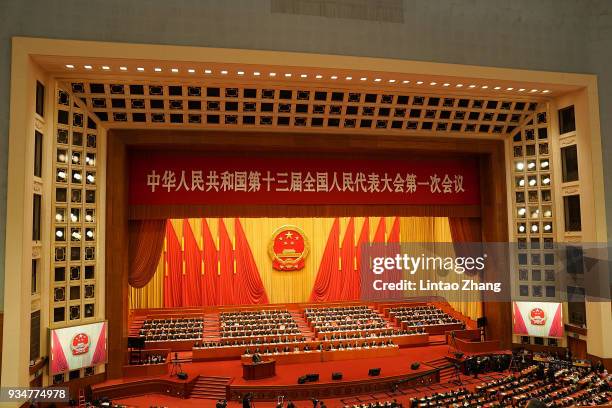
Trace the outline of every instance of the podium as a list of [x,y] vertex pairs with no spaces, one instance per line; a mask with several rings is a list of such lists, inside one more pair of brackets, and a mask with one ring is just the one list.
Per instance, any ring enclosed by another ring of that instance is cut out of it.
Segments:
[[250,362],[246,363],[246,362],[242,364],[243,368],[243,378],[246,380],[254,380],[272,377],[275,376],[275,372],[276,360],[268,360],[255,363]]

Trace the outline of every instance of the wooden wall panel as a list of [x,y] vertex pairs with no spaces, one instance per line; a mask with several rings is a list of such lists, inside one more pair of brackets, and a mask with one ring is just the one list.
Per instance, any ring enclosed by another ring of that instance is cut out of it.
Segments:
[[128,289],[128,233],[127,200],[128,185],[125,180],[126,162],[126,148],[124,143],[119,139],[109,135],[108,140],[107,178],[106,239],[106,264],[105,277],[106,289],[105,293],[106,315],[109,324],[108,339],[108,353],[107,378],[118,378],[122,376],[122,368],[125,363],[127,347]]

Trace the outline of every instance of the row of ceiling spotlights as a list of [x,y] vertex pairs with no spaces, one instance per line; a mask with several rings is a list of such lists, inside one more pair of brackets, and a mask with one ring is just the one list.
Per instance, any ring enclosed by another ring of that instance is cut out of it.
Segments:
[[[523,92],[527,91],[531,93],[541,92],[542,93],[549,93],[551,90],[543,90],[509,87],[505,87],[506,92],[515,90],[519,92]],[[485,89],[489,89],[489,85],[478,85],[472,84],[466,85],[459,83],[454,85],[457,88],[466,87],[472,89],[476,88]],[[448,82],[440,83],[433,81],[429,82],[430,86],[440,85],[443,87],[449,87],[452,85]],[[112,67],[104,65],[100,67],[104,71],[110,71]],[[221,70],[218,72],[222,75],[229,75],[229,70]],[[93,69],[93,65],[84,65],[83,68],[89,71]],[[66,68],[71,69],[75,68],[75,64],[65,64]],[[145,72],[145,67],[136,67],[137,72]],[[171,73],[179,73],[179,68],[170,68]],[[277,72],[269,72],[268,77],[277,77]],[[211,69],[205,69],[203,73],[209,75],[213,73]],[[197,73],[195,69],[190,68],[186,71],[191,74]],[[162,72],[162,68],[157,67],[152,70],[157,73]],[[263,74],[258,71],[254,71],[253,76],[258,77]],[[285,72],[284,77],[291,78],[294,74]],[[332,75],[328,78],[334,80],[340,79],[337,75]],[[120,66],[119,71],[128,71],[128,67]],[[246,75],[245,71],[237,71],[236,74],[242,76]],[[314,78],[318,79],[323,79],[323,75],[317,73]],[[383,78],[374,78],[373,82],[383,82]],[[387,83],[394,83],[399,82],[395,79],[388,79]],[[490,88],[494,90],[502,90],[501,85]],[[415,85],[423,85],[425,81],[415,81]],[[351,76],[347,76],[343,78],[348,81],[355,79]],[[300,74],[299,78],[308,78],[308,74]],[[359,77],[359,81],[367,81],[368,77]],[[402,80],[401,84],[407,84],[411,82],[410,80]]]

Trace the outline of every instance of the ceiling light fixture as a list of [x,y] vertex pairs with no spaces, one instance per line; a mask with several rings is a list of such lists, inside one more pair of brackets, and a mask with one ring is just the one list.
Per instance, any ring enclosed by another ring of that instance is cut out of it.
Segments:
[[321,79],[322,77],[322,75],[318,74],[314,77],[317,79]]
[[301,74],[300,77],[303,78],[307,78],[307,74]]
[[271,77],[275,77],[276,75],[276,73],[274,72],[270,72],[269,75]]
[[244,71],[238,71],[237,74],[240,75],[244,75]]
[[119,69],[122,71],[127,71],[128,68],[124,66],[121,66]]
[[195,73],[195,69],[188,69],[188,72],[191,73]]
[[333,75],[329,78],[333,80],[335,80],[339,78],[335,75]]
[[437,85],[437,82],[430,82],[430,85],[433,86]]
[[144,67],[137,67],[137,71],[142,72],[145,70]]
[[446,87],[450,86],[450,83],[444,83],[443,86]]
[[389,79],[388,82],[390,83],[394,83],[397,81],[394,79]]
[[260,72],[256,71],[252,74],[255,76],[260,76]]
[[290,77],[293,75],[290,73],[285,73],[284,76],[286,77]]
[[344,79],[348,80],[352,80],[352,77],[350,76],[348,76]]
[[502,88],[500,86],[496,86],[495,88],[494,86],[494,90],[499,90]]
[[419,85],[423,84],[423,81],[417,81],[416,83]]
[[153,71],[157,72],[161,72],[163,70],[161,68],[157,67],[153,69],[155,70]]
[[204,72],[206,74],[210,74],[213,72],[209,69],[205,69]]
[[74,67],[74,65],[72,64],[66,64],[65,67],[71,69],[75,68]]
[[459,83],[461,84],[458,84],[455,86],[459,88],[463,87],[463,84]]
[[367,79],[367,77],[361,77],[360,80],[362,81],[366,81]]
[[179,69],[177,68],[173,68],[172,67],[171,72],[176,73],[180,72],[179,71]]
[[377,78],[373,80],[376,82],[381,82],[381,78]]
[[110,67],[108,66],[102,66],[102,69],[105,70],[110,70]]
[[85,65],[84,68],[90,70],[88,69],[92,69],[92,66],[90,65]]
[[407,84],[411,82],[408,80],[403,80],[402,82],[403,84]]
[[227,75],[228,73],[228,71],[226,70],[222,70],[219,72],[223,75]]

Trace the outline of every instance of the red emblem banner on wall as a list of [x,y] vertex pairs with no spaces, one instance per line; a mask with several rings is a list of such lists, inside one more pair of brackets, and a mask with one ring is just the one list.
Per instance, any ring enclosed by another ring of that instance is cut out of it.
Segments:
[[272,265],[275,270],[284,271],[299,270],[304,268],[306,258],[309,252],[309,243],[304,233],[297,227],[291,225],[287,225],[280,228],[273,233],[271,240],[268,246],[268,251],[272,261]]
[[333,158],[243,157],[208,156],[189,153],[156,153],[138,152],[131,155],[129,160],[130,172],[130,205],[260,204],[384,204],[425,205],[429,204],[472,205],[480,203],[480,195],[477,160],[471,158],[422,160],[407,156],[405,160],[362,160]]

